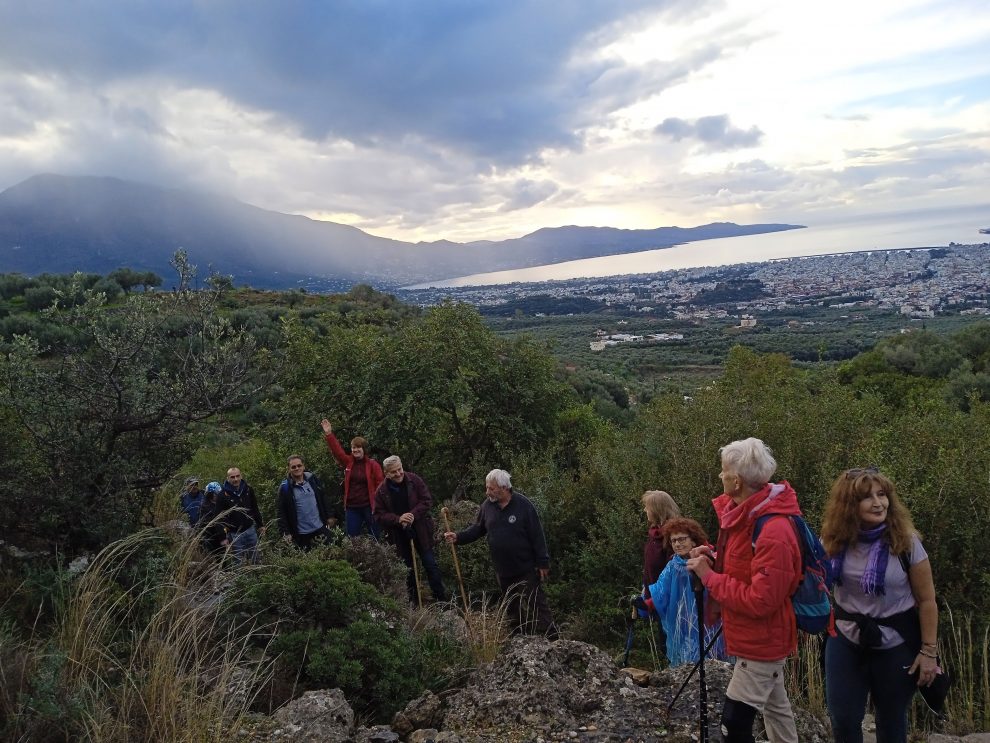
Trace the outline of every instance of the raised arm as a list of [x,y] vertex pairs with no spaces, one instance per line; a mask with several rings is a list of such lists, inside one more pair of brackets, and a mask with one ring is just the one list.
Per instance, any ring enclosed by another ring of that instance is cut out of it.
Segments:
[[333,433],[331,424],[328,419],[324,418],[321,422],[321,426],[330,452],[340,466],[346,468],[350,463],[350,457],[343,449],[339,442]]

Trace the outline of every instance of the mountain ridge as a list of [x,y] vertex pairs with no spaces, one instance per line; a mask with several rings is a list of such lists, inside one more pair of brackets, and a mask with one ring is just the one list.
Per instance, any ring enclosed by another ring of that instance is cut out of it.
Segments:
[[264,209],[223,195],[155,186],[107,176],[67,176],[40,173],[0,192],[0,272],[67,273],[78,270],[102,273],[124,266],[171,276],[169,261],[177,248],[185,249],[194,264],[211,266],[257,288],[284,288],[290,286],[336,290],[360,281],[387,288],[490,271],[504,270],[665,247],[694,240],[797,229],[801,225],[713,223],[690,228],[664,227],[646,230],[571,225],[541,228],[517,238],[459,243],[445,239],[413,243],[372,235],[352,226]]

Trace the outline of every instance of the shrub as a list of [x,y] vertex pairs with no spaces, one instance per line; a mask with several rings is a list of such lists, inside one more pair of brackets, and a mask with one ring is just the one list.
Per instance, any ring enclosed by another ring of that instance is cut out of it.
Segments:
[[362,580],[357,570],[345,561],[330,558],[328,549],[324,548],[308,553],[291,552],[275,556],[272,564],[242,580],[243,597],[232,607],[233,611],[248,613],[278,626],[270,650],[278,655],[276,675],[298,680],[298,690],[331,687],[340,687],[356,710],[375,719],[387,720],[420,690],[420,668],[412,639],[402,620],[398,604]]

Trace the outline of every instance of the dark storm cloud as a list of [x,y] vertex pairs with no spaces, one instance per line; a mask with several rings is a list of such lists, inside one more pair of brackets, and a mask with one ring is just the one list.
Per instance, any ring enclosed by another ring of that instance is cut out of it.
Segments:
[[[149,85],[212,89],[244,105],[274,112],[297,126],[308,138],[342,137],[366,146],[413,136],[499,164],[513,164],[533,158],[544,148],[578,148],[582,129],[598,122],[598,117],[662,90],[670,77],[657,67],[631,68],[596,51],[661,12],[676,13],[681,0],[633,0],[621,3],[605,0],[498,2],[367,0],[360,2],[295,1],[246,4],[238,0],[68,3],[44,0],[21,4],[6,0],[0,6],[0,65],[12,72],[55,76],[95,90],[117,81],[147,80]],[[713,57],[709,54],[696,60],[701,66]]]
[[528,208],[545,201],[558,192],[559,188],[554,182],[545,180],[538,182],[526,179],[521,179],[513,184],[508,200],[503,204],[499,211],[506,212]]
[[755,125],[747,130],[732,126],[728,114],[702,117],[691,121],[679,118],[668,118],[654,128],[655,133],[666,136],[676,141],[687,139],[697,139],[713,150],[728,150],[755,146],[759,144],[764,133]]

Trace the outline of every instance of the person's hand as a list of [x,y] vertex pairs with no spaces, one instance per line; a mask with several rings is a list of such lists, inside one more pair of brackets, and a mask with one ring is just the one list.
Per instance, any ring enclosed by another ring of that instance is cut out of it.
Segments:
[[713,572],[711,563],[708,555],[702,555],[695,557],[691,557],[686,564],[688,570],[692,572],[703,582],[707,574]]
[[405,527],[411,526],[413,523],[415,518],[411,511],[403,514],[399,517],[399,521],[402,526]]
[[321,426],[323,431],[326,436],[332,433],[332,428],[331,424],[328,419],[324,418],[321,422]]
[[709,545],[700,545],[691,549],[689,555],[692,558],[701,557],[702,555],[706,555],[714,561],[714,555]]
[[929,686],[935,679],[938,673],[938,668],[937,659],[919,652],[907,672],[910,676],[918,672],[917,686]]
[[263,537],[265,535],[267,528],[266,526],[263,526],[259,528],[258,527],[257,532],[259,537]]
[[330,529],[334,528],[337,524],[337,520],[335,517],[331,517],[325,522],[326,528]]
[[457,533],[450,531],[444,533],[444,539],[450,544],[457,544]]
[[285,543],[290,543],[292,542],[292,538],[290,534],[284,534],[282,538]]
[[545,568],[538,568],[541,580],[541,581],[546,580],[549,575],[550,571],[549,567]]

